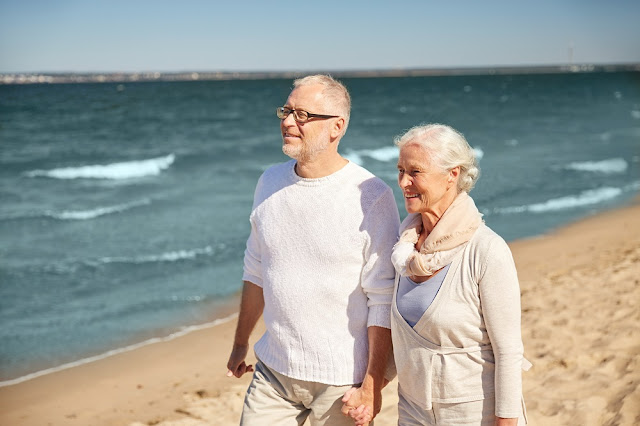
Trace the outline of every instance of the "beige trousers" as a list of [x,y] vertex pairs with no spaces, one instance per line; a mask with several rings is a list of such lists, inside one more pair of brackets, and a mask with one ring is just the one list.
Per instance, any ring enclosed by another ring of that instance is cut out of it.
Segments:
[[[398,426],[423,426],[428,425],[461,426],[465,425],[472,426],[493,426],[495,423],[495,399],[491,398],[475,401],[459,403],[433,403],[432,410],[426,410],[403,397],[402,392],[399,390],[399,398],[398,409],[399,415]],[[526,410],[523,402],[523,409],[518,420],[518,426],[523,426],[527,424],[526,419]]]
[[276,426],[301,425],[308,419],[310,426],[354,426],[353,420],[341,414],[342,398],[351,385],[341,386],[335,386],[293,379],[285,376],[270,369],[259,360],[255,367],[254,375],[246,394],[240,424],[242,426]]

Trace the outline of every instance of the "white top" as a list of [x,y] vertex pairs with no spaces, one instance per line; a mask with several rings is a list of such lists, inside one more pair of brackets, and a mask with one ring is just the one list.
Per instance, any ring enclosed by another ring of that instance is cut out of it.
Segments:
[[304,179],[294,173],[295,159],[269,168],[261,177],[255,192],[253,209],[250,217],[251,231],[246,247],[243,279],[263,288],[265,333],[254,347],[259,359],[272,369],[291,378],[333,385],[353,384],[362,382],[368,363],[368,326],[390,327],[390,310],[395,272],[390,260],[391,250],[398,237],[399,215],[392,191],[383,181],[361,167],[351,162],[332,175],[317,179]]
[[433,402],[452,403],[480,400],[495,395],[495,416],[511,418],[520,416],[522,395],[521,370],[530,368],[530,363],[523,358],[523,345],[521,337],[520,293],[516,270],[509,248],[503,239],[483,224],[478,229],[462,251],[455,257],[434,301],[414,327],[410,327],[400,315],[394,302],[392,310],[392,337],[400,391],[404,397],[427,410],[431,409]]

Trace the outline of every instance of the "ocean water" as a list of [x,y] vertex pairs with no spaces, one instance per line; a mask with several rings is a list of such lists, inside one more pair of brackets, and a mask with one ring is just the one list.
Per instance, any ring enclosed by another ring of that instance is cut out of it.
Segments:
[[[0,86],[0,385],[14,383],[41,372],[189,330],[224,318],[241,285],[242,260],[254,187],[259,175],[270,165],[284,160],[275,108],[283,104],[291,88],[291,80],[232,81]],[[595,73],[587,74],[513,75],[344,79],[353,97],[352,121],[339,149],[345,156],[369,169],[393,186],[402,218],[406,215],[396,182],[394,137],[416,124],[431,122],[447,123],[464,133],[480,159],[481,177],[472,194],[487,223],[508,241],[538,235],[585,216],[630,202],[640,190],[640,75],[636,73]]]

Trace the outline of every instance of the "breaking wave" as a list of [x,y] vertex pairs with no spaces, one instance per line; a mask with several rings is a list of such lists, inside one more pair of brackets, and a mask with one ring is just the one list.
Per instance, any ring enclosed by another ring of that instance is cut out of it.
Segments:
[[569,163],[566,167],[566,169],[578,171],[602,173],[607,174],[622,173],[626,171],[628,167],[628,163],[622,158],[615,158],[599,161],[575,162]]
[[144,160],[114,163],[103,165],[90,165],[75,167],[60,168],[49,170],[37,170],[26,172],[25,175],[29,177],[46,177],[58,179],[112,179],[114,180],[136,178],[159,175],[164,170],[170,167],[175,160],[175,155],[171,154],[164,157],[160,157]]
[[[159,262],[174,262],[184,260],[190,260],[205,255],[211,255],[216,251],[210,246],[205,246],[207,247],[193,249],[172,251],[154,255],[149,255],[134,257],[103,257],[92,263],[107,264],[114,263],[118,263],[141,264]],[[222,244],[219,248],[225,248]]]
[[[374,149],[352,150],[347,150],[343,156],[349,160],[359,165],[363,165],[365,161],[364,156],[382,162],[388,162],[397,159],[399,155],[399,149],[395,146],[388,146],[382,148]],[[478,147],[473,149],[476,159],[479,160],[484,156],[484,151]]]
[[364,161],[363,157],[368,157],[376,160],[382,162],[386,162],[391,161],[398,158],[398,148],[395,146],[388,146],[383,148],[373,149],[353,150],[349,150],[345,153],[344,157],[353,162],[359,165],[363,165]]
[[114,213],[120,213],[133,208],[145,205],[148,205],[152,202],[148,199],[144,199],[139,201],[117,205],[97,208],[88,210],[64,211],[59,212],[51,211],[44,212],[44,215],[53,218],[63,220],[87,220]]
[[528,212],[533,213],[543,213],[551,211],[556,211],[570,209],[584,206],[593,205],[615,198],[622,194],[623,188],[604,187],[596,189],[584,191],[577,195],[572,195],[551,199],[544,202],[526,205],[500,208],[496,208],[492,210],[493,213],[508,214]]

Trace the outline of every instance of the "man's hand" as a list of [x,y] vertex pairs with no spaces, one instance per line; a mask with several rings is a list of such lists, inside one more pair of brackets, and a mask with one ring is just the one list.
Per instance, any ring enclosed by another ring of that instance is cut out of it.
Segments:
[[253,365],[247,365],[245,361],[249,349],[248,345],[234,345],[233,349],[227,364],[228,371],[226,376],[230,377],[234,376],[240,378],[244,373],[254,371]]
[[518,422],[518,418],[506,418],[496,417],[495,425],[498,426],[517,426]]
[[391,333],[389,329],[377,326],[368,327],[369,350],[368,366],[361,386],[352,388],[346,392],[342,400],[343,404],[342,413],[352,418],[357,426],[367,426],[381,410],[382,402],[382,388],[389,382],[384,378],[388,359],[391,352]]
[[342,399],[343,404],[342,411],[343,414],[352,418],[356,426],[367,426],[379,412],[381,408],[381,392],[374,392],[373,389],[369,390],[362,387],[354,387],[347,391]]
[[244,281],[239,314],[234,341],[233,348],[227,364],[228,371],[227,374],[228,377],[234,376],[240,378],[244,373],[254,371],[253,366],[245,363],[249,348],[249,337],[264,309],[264,300],[262,288],[248,281]]

